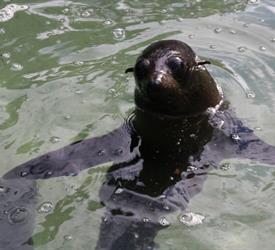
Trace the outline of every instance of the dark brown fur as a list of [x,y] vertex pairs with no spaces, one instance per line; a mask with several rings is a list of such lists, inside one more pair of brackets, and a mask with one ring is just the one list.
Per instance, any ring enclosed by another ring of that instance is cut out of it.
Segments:
[[[221,101],[221,97],[214,80],[202,64],[208,61],[199,61],[196,57],[194,52],[189,46],[182,42],[174,40],[166,40],[154,43],[144,50],[142,54],[138,58],[134,70],[134,74],[137,85],[135,92],[135,101],[138,106],[146,110],[151,110],[158,113],[173,115],[192,115],[201,113],[210,107],[215,107]],[[173,59],[181,60],[182,66],[177,69],[176,75],[173,71],[173,68],[169,67],[169,63],[173,63]]]

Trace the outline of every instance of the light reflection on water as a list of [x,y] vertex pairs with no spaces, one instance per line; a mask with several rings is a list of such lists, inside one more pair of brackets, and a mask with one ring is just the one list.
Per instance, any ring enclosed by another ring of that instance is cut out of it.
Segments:
[[[124,74],[124,70],[133,64],[138,53],[151,42],[161,39],[179,39],[191,45],[199,56],[211,60],[213,65],[208,67],[223,89],[238,115],[250,128],[259,128],[255,133],[264,140],[275,145],[274,127],[275,121],[274,107],[275,101],[275,86],[273,82],[275,74],[275,44],[274,40],[275,6],[273,0],[253,1],[184,1],[176,3],[165,1],[154,1],[143,3],[138,1],[57,1],[19,1],[30,8],[15,13],[10,19],[0,23],[1,54],[0,105],[0,153],[1,175],[20,163],[79,139],[104,134],[119,126],[133,107],[133,78]],[[206,219],[201,226],[187,228],[180,223],[177,215],[171,215],[168,219],[171,226],[161,231],[156,239],[162,249],[265,249],[271,249],[274,244],[274,205],[273,192],[274,172],[271,167],[239,162],[235,159],[228,162],[231,167],[211,173],[202,192],[191,201],[188,211],[203,215]],[[106,168],[102,167],[83,173],[76,177],[57,178],[39,182],[40,203],[51,202],[55,209],[47,218],[44,214],[38,214],[34,236],[34,243],[38,249],[89,249],[96,244],[101,216],[105,213],[98,201],[98,191],[104,179]],[[0,7],[3,8],[11,2],[3,2]],[[63,220],[55,221],[61,213]],[[57,229],[52,234],[50,227]]]

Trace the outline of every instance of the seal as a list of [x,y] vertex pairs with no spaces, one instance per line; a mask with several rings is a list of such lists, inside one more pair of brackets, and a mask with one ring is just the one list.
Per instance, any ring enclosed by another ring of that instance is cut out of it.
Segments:
[[220,102],[222,98],[215,82],[203,65],[209,63],[209,61],[202,61],[198,59],[192,49],[186,44],[182,42],[174,40],[167,40],[154,43],[144,50],[142,54],[138,57],[135,68],[125,70],[128,72],[133,70],[136,82],[135,97],[135,102],[137,106],[145,110],[150,110],[158,113],[170,115],[191,115],[200,114],[208,108],[217,106]]
[[[137,59],[135,66],[127,69],[126,73],[133,72],[136,81],[135,96],[136,109],[126,122],[119,128],[103,136],[80,141],[27,162],[11,170],[3,176],[3,184],[14,187],[20,182],[28,192],[27,199],[20,198],[25,196],[5,198],[13,201],[12,206],[27,207],[25,203],[34,204],[36,190],[33,182],[37,179],[46,179],[60,176],[75,175],[82,170],[107,162],[112,162],[100,191],[99,197],[106,209],[106,213],[100,227],[100,233],[96,249],[145,249],[154,246],[154,239],[159,230],[169,226],[160,219],[172,211],[185,210],[188,205],[189,200],[201,190],[206,179],[208,171],[219,166],[220,161],[227,158],[245,158],[268,164],[275,165],[275,148],[267,144],[254,135],[253,131],[243,125],[225,100],[221,90],[207,70],[206,65],[209,61],[200,60],[189,46],[181,41],[173,40],[164,40],[153,43],[145,49]],[[9,232],[8,224],[2,223],[1,230]],[[26,237],[20,243],[32,242]],[[12,196],[14,192],[6,192],[6,196]]]

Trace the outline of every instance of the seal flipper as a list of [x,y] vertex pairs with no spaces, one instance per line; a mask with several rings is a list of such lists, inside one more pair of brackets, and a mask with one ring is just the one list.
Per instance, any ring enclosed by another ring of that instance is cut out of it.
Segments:
[[23,250],[33,250],[32,243],[30,239],[34,229],[35,225],[36,204],[37,188],[35,182],[31,180],[23,179],[25,180],[19,179],[5,180],[0,177],[0,185],[1,189],[0,196],[0,223],[0,249],[5,249],[14,250],[18,249]]
[[231,113],[231,121],[233,124],[231,131],[229,130],[231,132],[229,136],[226,144],[232,146],[231,153],[232,155],[226,158],[232,157],[235,158],[247,159],[261,163],[272,165],[275,165],[275,147],[266,143],[259,138],[255,135],[253,130],[243,125],[243,123],[238,119],[233,119]]
[[273,165],[275,166],[275,147],[266,143],[256,136],[253,132],[253,130],[251,130],[245,127],[240,127],[237,136],[232,138],[238,146],[238,151],[237,149],[236,156],[239,158],[246,158],[257,162],[266,164]]
[[[184,210],[190,198],[200,192],[206,179],[208,170],[219,167],[220,162],[226,159],[234,158],[247,159],[264,164],[275,165],[275,147],[266,143],[256,136],[251,129],[244,126],[240,120],[234,119],[230,120],[234,125],[227,123],[227,129],[223,130],[215,128],[211,141],[205,145],[201,154],[190,157],[189,162],[192,167],[191,171],[184,172],[181,174],[182,180],[167,189],[164,193],[170,203],[179,207]],[[185,198],[186,202],[183,202]]]
[[155,249],[155,245],[154,240],[159,230],[162,229],[160,225],[149,222],[146,223],[142,221],[132,221],[131,217],[121,216],[112,216],[106,220],[106,218],[102,219],[102,222],[100,228],[100,232],[99,239],[97,245],[95,249],[97,250],[106,249],[110,250],[127,249],[135,250],[142,249]]
[[[0,207],[10,212],[7,214],[0,215],[0,230],[2,233],[2,237],[0,237],[0,245],[5,247],[5,249],[17,249],[32,250],[33,248],[30,241],[34,226],[37,192],[35,181],[37,179],[44,179],[66,175],[73,175],[78,173],[86,168],[92,167],[96,165],[111,161],[115,164],[125,164],[129,163],[138,156],[137,151],[137,144],[132,144],[138,140],[135,135],[126,124],[106,135],[77,142],[58,150],[46,154],[29,161],[13,169],[4,175],[0,182],[1,193],[0,197],[2,201]],[[14,212],[14,217],[17,221],[15,226],[8,221]],[[15,241],[13,237],[17,230],[19,236]],[[11,205],[12,209],[8,209]]]
[[129,128],[126,124],[104,136],[89,139],[76,143],[70,145],[55,151],[46,154],[29,161],[13,169],[4,175],[3,178],[8,179],[18,178],[37,179],[44,179],[61,176],[70,175],[77,175],[82,170],[101,164],[108,162],[112,162],[116,164],[129,161],[136,157],[137,153],[136,148],[132,148],[131,145],[134,135],[132,131],[129,131]]
[[[199,168],[206,166],[218,167],[219,164],[222,160],[232,158],[247,159],[264,164],[275,165],[275,147],[266,143],[259,138],[255,135],[253,130],[247,127],[245,127],[239,119],[233,119],[231,110],[226,110],[223,114],[222,120],[224,121],[223,128],[215,128],[212,139],[209,143],[205,145],[202,153],[198,159],[193,159],[190,163],[196,167]],[[220,120],[221,116],[217,119]]]

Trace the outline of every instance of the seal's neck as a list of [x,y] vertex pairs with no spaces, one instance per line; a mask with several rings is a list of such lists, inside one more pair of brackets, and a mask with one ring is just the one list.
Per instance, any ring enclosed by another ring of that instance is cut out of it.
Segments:
[[189,156],[197,153],[202,146],[211,138],[212,128],[208,121],[209,115],[205,113],[200,115],[184,117],[169,117],[165,115],[156,114],[137,108],[136,108],[132,122],[133,129],[141,139],[141,153],[143,158],[151,161],[155,155],[163,161],[178,160],[181,162],[188,160]]
[[181,117],[173,117],[163,116],[159,114],[145,111],[137,108],[131,121],[131,125],[139,139],[139,148],[140,156],[143,161],[143,167],[138,178],[140,183],[144,183],[142,187],[136,186],[134,190],[154,196],[160,195],[167,187],[174,184],[181,179],[181,172],[187,170],[187,168],[190,164],[190,157],[196,159],[201,153],[205,144],[211,139],[213,130],[208,121],[209,116],[206,114],[202,114],[197,116]]
[[218,109],[221,104],[222,104],[223,100],[223,94],[220,88],[204,66],[195,66],[189,73],[188,82],[189,82],[187,91],[188,95],[188,99],[190,100],[190,107],[188,107],[191,114],[200,113],[207,111],[207,109],[212,108]]

